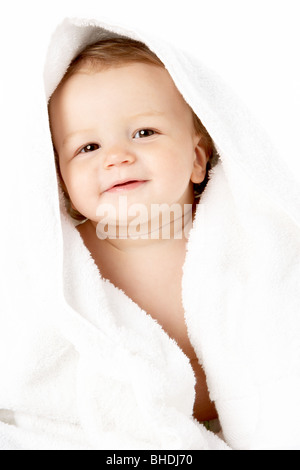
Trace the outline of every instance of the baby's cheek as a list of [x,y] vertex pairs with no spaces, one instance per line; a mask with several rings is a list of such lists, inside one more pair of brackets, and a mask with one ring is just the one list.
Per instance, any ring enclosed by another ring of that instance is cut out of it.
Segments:
[[69,186],[69,195],[71,200],[73,204],[76,208],[80,212],[87,209],[90,205],[92,192],[90,186],[84,178],[78,177],[71,180]]

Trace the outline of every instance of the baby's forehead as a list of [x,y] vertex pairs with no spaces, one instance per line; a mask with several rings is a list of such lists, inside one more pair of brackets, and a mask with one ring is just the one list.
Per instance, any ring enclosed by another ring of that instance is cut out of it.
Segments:
[[[99,60],[91,61],[87,59],[82,59],[75,65],[77,66],[67,70],[63,78],[60,83],[61,85],[71,78],[74,75],[78,73],[82,74],[91,75],[113,71],[115,75],[122,74],[123,70],[128,70],[128,73],[133,74],[135,69],[143,69],[147,72],[152,70],[164,75],[174,84],[173,80],[167,69],[163,65],[155,64],[140,60],[121,60],[117,62],[115,61],[111,63],[107,62],[102,62]],[[159,82],[157,82],[157,86],[159,86]]]
[[[103,93],[106,89],[111,89],[115,86],[114,90],[116,94],[122,92],[131,94],[133,98],[139,99],[139,94],[144,93],[143,97],[154,100],[157,99],[164,101],[165,96],[172,101],[175,99],[184,101],[167,70],[163,67],[151,64],[140,62],[134,62],[115,64],[111,66],[101,66],[101,64],[97,67],[88,63],[83,62],[73,73],[64,77],[52,96],[51,101],[54,96],[61,95],[61,91],[73,93],[76,97],[78,83],[85,91],[93,90],[94,93]],[[94,86],[95,82],[98,85]]]

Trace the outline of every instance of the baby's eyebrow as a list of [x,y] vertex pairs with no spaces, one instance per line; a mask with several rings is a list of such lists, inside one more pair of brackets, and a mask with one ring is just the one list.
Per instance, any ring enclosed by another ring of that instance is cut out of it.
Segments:
[[86,130],[75,131],[68,134],[67,135],[64,139],[62,143],[62,147],[65,147],[69,142],[71,140],[76,137],[80,135],[88,134],[90,131],[90,129],[84,129]]
[[152,110],[148,112],[143,112],[130,116],[130,117],[135,119],[136,118],[144,117],[157,116],[161,116],[166,114],[160,111]]

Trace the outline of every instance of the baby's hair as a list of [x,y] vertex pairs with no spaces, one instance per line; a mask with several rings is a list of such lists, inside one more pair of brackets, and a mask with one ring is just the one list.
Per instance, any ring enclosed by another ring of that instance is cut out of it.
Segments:
[[[116,38],[105,39],[88,46],[75,57],[69,66],[59,85],[63,85],[66,81],[84,67],[95,73],[99,71],[132,63],[144,63],[165,68],[163,63],[144,43],[125,37],[114,37]],[[206,177],[202,183],[193,185],[197,197],[202,193],[208,181],[209,176],[209,172],[216,157],[216,151],[212,139],[198,117],[189,105],[192,113],[194,128],[197,135],[201,136],[203,145],[207,156],[207,160]],[[61,185],[66,199],[68,213],[76,220],[82,221],[87,219],[75,209],[72,206],[61,175],[59,163],[59,156],[54,148],[56,166],[59,179]]]

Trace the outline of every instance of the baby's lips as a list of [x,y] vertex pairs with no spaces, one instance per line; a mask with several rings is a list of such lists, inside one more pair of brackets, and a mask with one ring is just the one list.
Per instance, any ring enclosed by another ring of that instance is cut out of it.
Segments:
[[112,190],[115,189],[117,190],[119,188],[120,190],[127,187],[128,187],[129,190],[129,187],[139,186],[138,185],[143,183],[147,180],[136,179],[130,178],[131,179],[126,179],[117,181],[115,182],[107,188],[104,192],[107,192]]

